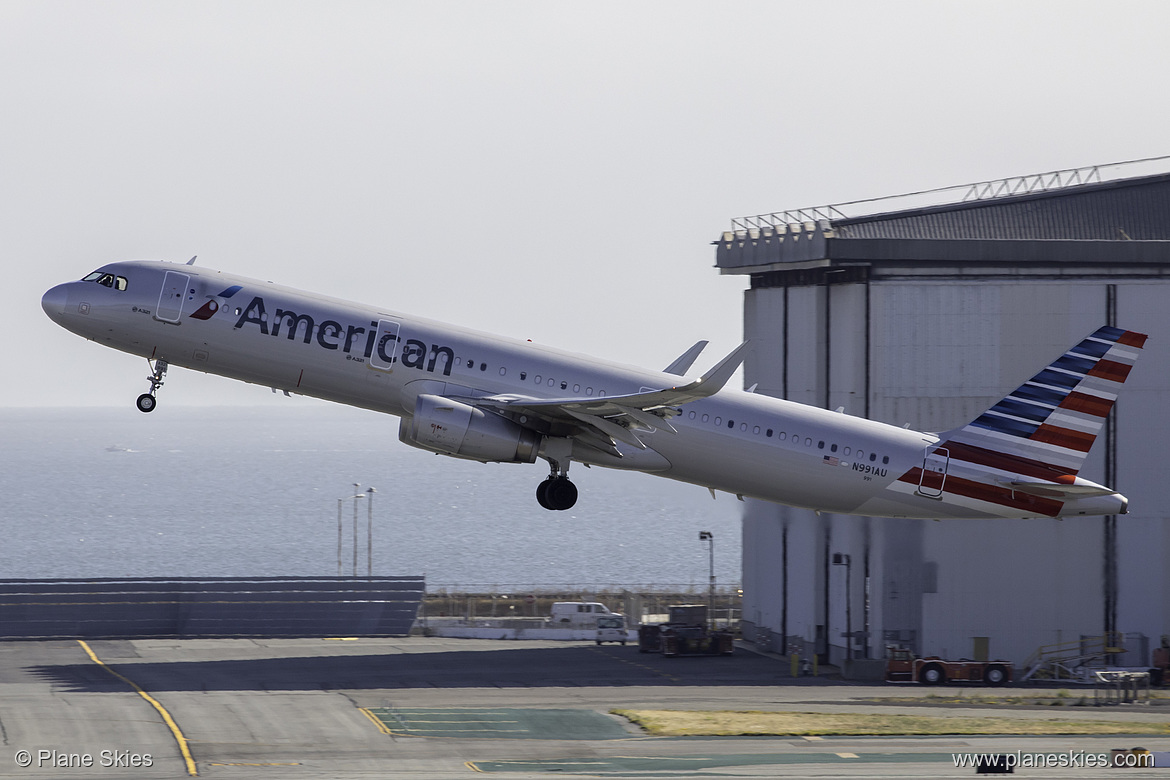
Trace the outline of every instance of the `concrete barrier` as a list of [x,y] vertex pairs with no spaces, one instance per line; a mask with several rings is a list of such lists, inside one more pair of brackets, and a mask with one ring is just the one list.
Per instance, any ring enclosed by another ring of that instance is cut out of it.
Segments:
[[[441,637],[514,640],[595,641],[597,629],[581,629],[474,626],[435,625],[424,628],[428,635]],[[637,631],[627,631],[627,641],[637,643]]]

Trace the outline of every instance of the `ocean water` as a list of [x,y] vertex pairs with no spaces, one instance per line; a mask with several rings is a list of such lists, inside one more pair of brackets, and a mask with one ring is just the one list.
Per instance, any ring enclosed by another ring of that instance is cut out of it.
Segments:
[[[706,489],[665,479],[574,464],[571,474],[581,493],[575,508],[552,513],[537,506],[534,488],[547,474],[547,464],[478,464],[435,455],[406,446],[397,440],[397,417],[300,399],[280,399],[261,407],[173,407],[163,399],[155,413],[143,414],[133,408],[0,409],[0,578],[191,576],[333,576],[338,574],[338,499],[373,486],[373,574],[427,576],[428,587],[523,589],[540,586],[590,589],[603,586],[706,587],[709,548],[697,538],[701,529],[715,533],[715,573],[721,586],[740,582],[740,502],[722,493],[714,501]],[[346,500],[342,512],[342,574],[353,573],[353,501]],[[367,500],[358,505],[358,574],[367,573]]]

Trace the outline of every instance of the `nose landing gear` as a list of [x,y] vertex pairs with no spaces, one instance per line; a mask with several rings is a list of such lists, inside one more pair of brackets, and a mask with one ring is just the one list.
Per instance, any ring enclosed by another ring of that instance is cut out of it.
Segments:
[[164,379],[168,366],[167,361],[162,359],[156,359],[152,367],[152,374],[147,378],[151,385],[150,391],[141,395],[137,398],[136,405],[139,410],[144,413],[148,413],[154,410],[157,404],[155,396],[156,391],[164,384]]

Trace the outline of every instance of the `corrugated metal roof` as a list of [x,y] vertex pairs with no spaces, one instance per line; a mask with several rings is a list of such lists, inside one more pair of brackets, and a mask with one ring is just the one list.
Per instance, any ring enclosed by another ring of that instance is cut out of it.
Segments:
[[988,201],[980,201],[833,221],[832,228],[837,238],[1070,240],[1170,240],[1170,175],[1160,175],[1064,189]]

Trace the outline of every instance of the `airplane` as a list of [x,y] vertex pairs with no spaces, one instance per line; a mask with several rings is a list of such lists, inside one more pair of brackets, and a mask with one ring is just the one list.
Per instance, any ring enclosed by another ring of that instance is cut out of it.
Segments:
[[148,359],[150,389],[136,400],[141,412],[152,412],[169,367],[174,365],[398,416],[400,441],[431,452],[483,462],[532,463],[541,457],[550,469],[536,491],[539,504],[550,511],[573,508],[579,492],[568,476],[571,462],[650,473],[736,495],[839,514],[921,519],[1059,517],[1126,514],[1129,500],[1114,490],[1077,476],[1148,336],[1103,325],[967,425],[945,433],[927,433],[726,387],[750,347],[746,341],[695,380],[684,378],[707,343],[699,342],[660,372],[628,366],[196,266],[193,258],[186,265],[161,261],[116,262],[45,292],[41,307],[55,323],[92,341]]

